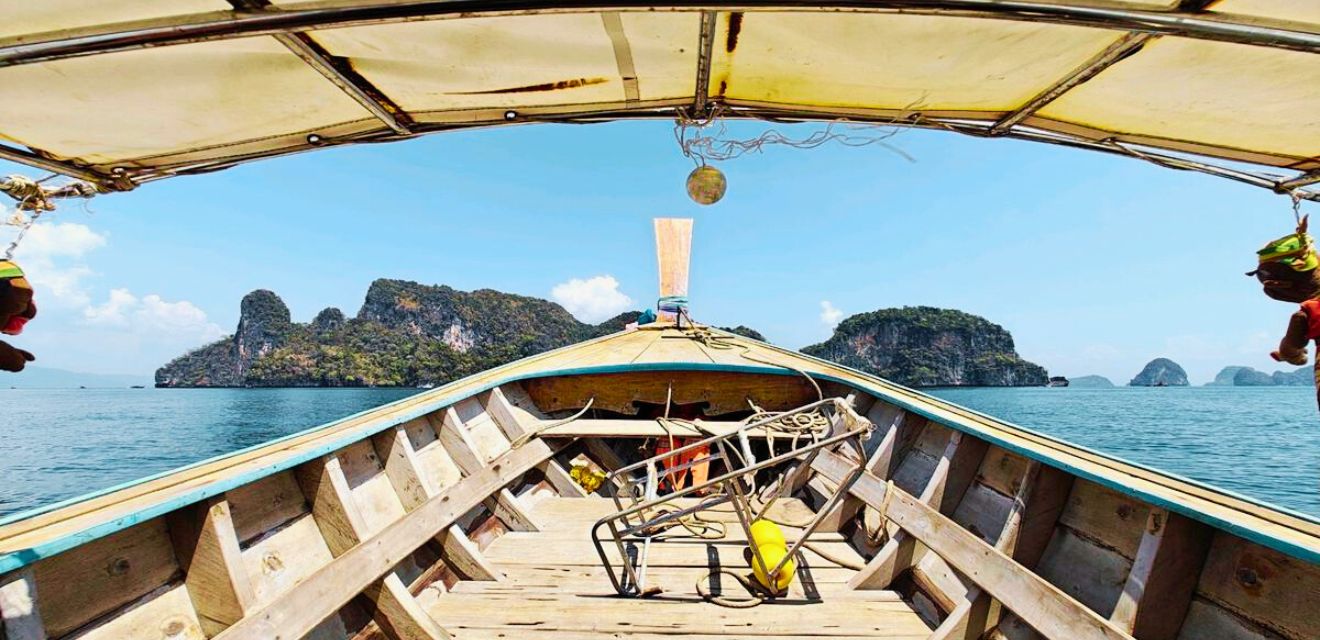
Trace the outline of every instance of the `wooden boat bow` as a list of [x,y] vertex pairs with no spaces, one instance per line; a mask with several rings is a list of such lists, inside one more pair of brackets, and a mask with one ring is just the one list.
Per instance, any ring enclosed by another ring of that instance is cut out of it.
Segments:
[[[815,606],[826,624],[851,611],[838,633],[925,637],[1167,638],[1312,638],[1320,627],[1310,607],[1320,581],[1320,526],[1314,520],[1073,446],[845,368],[737,336],[721,336],[737,349],[714,349],[672,325],[657,324],[527,359],[293,436],[49,509],[9,518],[0,529],[0,611],[8,638],[63,638],[484,637],[543,618],[546,637],[581,637],[647,627],[659,602],[610,603],[593,597],[613,592],[593,557],[587,529],[613,502],[582,491],[565,470],[575,460],[614,470],[637,458],[636,445],[664,433],[647,412],[666,403],[703,407],[702,429],[721,434],[736,428],[749,398],[769,410],[786,410],[815,400],[815,392],[798,371],[809,373],[827,397],[848,398],[878,429],[868,445],[866,473],[824,520],[831,552],[854,554],[865,569],[842,569],[804,551],[816,594],[798,620],[760,611],[783,624],[777,635],[802,634]],[[657,578],[686,611],[674,632],[742,635],[748,620],[729,610],[711,616],[687,583],[710,562],[700,545],[677,541],[660,546]],[[840,480],[841,457],[826,451],[817,456],[794,504],[809,510]],[[495,604],[521,593],[528,604],[549,597],[556,609]],[[537,431],[584,407],[590,398],[594,408],[576,421]],[[733,554],[742,543],[734,539],[710,547]],[[738,556],[719,556],[736,569]]]

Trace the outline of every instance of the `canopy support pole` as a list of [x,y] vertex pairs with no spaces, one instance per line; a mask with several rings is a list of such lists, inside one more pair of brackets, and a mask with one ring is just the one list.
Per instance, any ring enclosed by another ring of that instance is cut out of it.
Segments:
[[[395,0],[391,2],[368,2],[335,6],[330,3],[312,3],[307,8],[293,7],[267,11],[237,10],[198,13],[0,38],[0,67],[157,46],[228,39],[316,29],[393,23],[424,19],[619,10],[651,10],[654,5],[648,0],[602,0],[597,6],[586,2],[564,3],[560,0],[514,0],[502,3],[485,0]],[[1307,32],[1302,25],[1281,21],[1235,22],[1223,16],[1194,11],[1164,11],[1049,3],[1024,0],[838,0],[828,5],[847,12],[934,15],[955,13],[962,17],[998,19],[1132,31],[1316,53],[1320,53],[1320,33]],[[669,0],[666,10],[751,10],[820,6],[799,0]]]
[[991,135],[1001,135],[1039,110],[1060,97],[1070,90],[1088,81],[1118,62],[1141,49],[1154,35],[1147,33],[1129,32],[1118,39],[1103,51],[1016,110],[1008,114],[993,125],[990,129]]
[[1279,182],[1275,190],[1283,193],[1290,192],[1301,187],[1317,183],[1320,183],[1320,170],[1313,170],[1291,179]]
[[[273,37],[312,68],[334,84],[397,134],[408,135],[412,133],[410,128],[411,120],[404,111],[381,91],[352,69],[351,65],[330,54],[306,33],[298,32],[275,33]],[[269,4],[267,0],[228,0],[236,9],[260,11],[268,10]]]
[[699,40],[696,79],[692,117],[697,118],[702,117],[707,111],[711,68],[717,18],[716,11],[702,11],[701,16],[700,35]]

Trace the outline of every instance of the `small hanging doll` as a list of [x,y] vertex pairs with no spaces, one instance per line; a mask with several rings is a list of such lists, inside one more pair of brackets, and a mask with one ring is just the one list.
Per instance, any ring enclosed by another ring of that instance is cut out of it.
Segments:
[[[0,260],[0,332],[10,335],[17,335],[21,333],[26,323],[36,315],[36,306],[33,300],[33,290],[21,269],[14,263],[8,260]],[[26,363],[36,359],[30,352],[13,347],[6,342],[0,341],[0,370],[15,372],[22,371]]]
[[[1320,260],[1317,256],[1312,238],[1307,233],[1308,217],[1302,217],[1295,233],[1270,242],[1258,251],[1258,268],[1246,274],[1255,276],[1262,284],[1264,293],[1272,299],[1301,304],[1300,309],[1291,316],[1287,329],[1278,349],[1269,355],[1277,361],[1303,366],[1308,362],[1307,346],[1310,341],[1320,339],[1320,267]],[[1320,388],[1320,356],[1316,362],[1316,380]],[[1320,404],[1320,389],[1316,401]]]

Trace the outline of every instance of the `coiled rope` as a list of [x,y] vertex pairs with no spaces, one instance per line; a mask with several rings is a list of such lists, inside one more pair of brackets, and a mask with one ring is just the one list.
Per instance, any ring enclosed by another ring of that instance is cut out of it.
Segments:
[[528,431],[512,441],[510,445],[511,449],[515,449],[519,448],[545,432],[555,428],[572,422],[578,419],[589,411],[594,403],[595,397],[594,394],[582,409],[569,417],[549,423]]
[[[709,327],[695,323],[684,308],[683,316],[687,318],[690,327],[683,332],[688,338],[696,341],[709,348],[721,350],[739,350],[739,356],[749,361],[791,370],[805,378],[814,388],[820,401],[824,399],[823,391],[814,378],[806,371],[788,364],[759,358],[750,354],[751,346],[740,342],[734,336],[715,334]],[[795,424],[782,429],[788,431],[796,431],[807,425],[799,420],[811,420],[811,425],[824,424],[828,429],[828,422],[818,410],[813,412],[791,416]],[[754,412],[753,418],[762,419],[773,414],[762,409],[749,400],[748,401]],[[768,439],[773,453],[773,439]],[[805,419],[801,416],[811,416]]]
[[715,334],[708,326],[696,324],[684,308],[681,317],[687,318],[689,326],[684,332],[685,336],[709,348],[719,350],[739,350],[738,355],[743,359],[760,364],[768,365],[793,371],[804,377],[812,386],[816,392],[818,401],[824,399],[823,391],[814,378],[804,370],[785,363],[763,359],[751,355],[751,346],[741,343],[733,336]]

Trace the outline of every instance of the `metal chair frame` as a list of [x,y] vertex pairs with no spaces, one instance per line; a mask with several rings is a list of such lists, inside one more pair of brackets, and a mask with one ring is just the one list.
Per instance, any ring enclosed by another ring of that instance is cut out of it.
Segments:
[[[751,524],[763,516],[778,499],[791,493],[822,449],[848,443],[855,453],[853,466],[779,562],[770,567],[756,545],[750,545],[753,559],[772,583],[788,562],[794,558],[832,508],[840,502],[864,471],[863,443],[875,426],[855,412],[846,399],[829,398],[743,425],[734,431],[701,440],[612,471],[605,482],[619,484],[613,495],[617,511],[595,522],[591,538],[614,589],[622,596],[647,595],[646,570],[651,541],[662,533],[662,526],[729,502],[749,542]],[[788,451],[757,462],[752,452],[749,433],[758,428],[773,428],[773,423],[793,415],[820,410],[828,414],[829,427],[824,434],[811,433],[804,444],[796,444]],[[699,484],[661,494],[659,479],[714,460],[722,462],[727,472]],[[758,510],[752,502],[752,479],[758,471],[797,460],[795,468],[781,476],[775,495]],[[694,505],[649,517],[648,513],[671,501],[719,486],[724,492]],[[706,455],[665,469],[664,462],[703,447],[710,447]],[[603,542],[610,539],[619,553],[623,571],[616,571]],[[633,558],[627,550],[640,540],[642,551]],[[608,529],[608,537],[601,536],[602,529]]]

